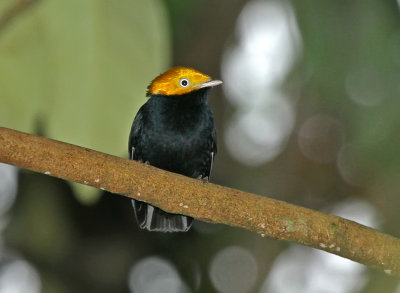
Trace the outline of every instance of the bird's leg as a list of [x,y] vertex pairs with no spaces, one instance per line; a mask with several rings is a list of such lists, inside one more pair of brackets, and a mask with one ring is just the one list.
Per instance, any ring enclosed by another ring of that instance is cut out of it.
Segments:
[[204,183],[208,183],[209,181],[209,177],[207,176],[203,177],[202,175],[199,175],[196,179],[200,180]]
[[131,155],[130,159],[133,160],[134,155],[135,151],[135,147],[131,147]]

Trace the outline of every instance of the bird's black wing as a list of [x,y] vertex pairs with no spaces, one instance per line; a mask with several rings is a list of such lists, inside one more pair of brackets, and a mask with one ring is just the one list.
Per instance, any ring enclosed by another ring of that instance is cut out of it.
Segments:
[[210,131],[208,136],[205,141],[204,150],[205,151],[200,154],[202,163],[200,167],[196,169],[191,177],[195,178],[200,179],[206,182],[209,181],[210,177],[215,156],[217,152],[217,141],[215,128],[214,128]]
[[[132,160],[143,161],[141,154],[142,152],[140,148],[140,137],[143,131],[144,123],[144,106],[138,112],[132,124],[131,130],[130,132],[128,146],[129,158]],[[138,223],[141,228],[146,224],[145,221],[147,213],[147,204],[143,202],[135,200],[131,200],[134,208],[136,218]]]
[[[138,224],[142,229],[146,229],[150,231],[169,232],[184,232],[189,230],[193,221],[193,218],[186,216],[167,213],[159,208],[138,200],[132,200],[133,207]],[[130,159],[142,162],[147,162],[148,158],[143,156],[143,141],[146,116],[146,103],[138,112],[132,125],[129,137],[128,150]]]
[[208,177],[208,181],[210,178],[210,177],[214,160],[215,156],[217,153],[217,142],[216,129],[214,128],[211,134],[210,141],[211,146],[210,159],[208,166],[209,166],[207,170],[206,169],[206,174],[202,175]]
[[133,122],[130,133],[128,146],[129,158],[132,160],[136,160],[141,161],[144,159],[138,157],[141,153],[139,149],[136,148],[138,148],[138,144],[139,138],[143,130],[143,126],[144,122],[143,120],[144,116],[143,111],[143,106],[138,112]]

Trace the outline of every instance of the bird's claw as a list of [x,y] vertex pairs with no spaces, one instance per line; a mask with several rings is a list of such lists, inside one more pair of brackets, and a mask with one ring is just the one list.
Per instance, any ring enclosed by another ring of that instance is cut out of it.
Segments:
[[209,181],[209,177],[208,176],[202,177],[204,176],[200,175],[197,177],[197,179],[202,181],[204,183],[208,183]]

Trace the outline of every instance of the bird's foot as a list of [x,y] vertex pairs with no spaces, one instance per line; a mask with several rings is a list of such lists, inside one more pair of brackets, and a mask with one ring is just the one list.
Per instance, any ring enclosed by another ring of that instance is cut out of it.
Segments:
[[209,177],[208,176],[202,177],[204,176],[200,175],[197,177],[197,179],[202,181],[204,183],[208,183],[209,181]]

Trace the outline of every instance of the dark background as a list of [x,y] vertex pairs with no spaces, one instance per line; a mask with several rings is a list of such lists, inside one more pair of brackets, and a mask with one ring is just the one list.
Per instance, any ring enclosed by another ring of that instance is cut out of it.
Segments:
[[[352,1],[257,1],[221,0],[185,1],[103,0],[25,1],[7,0],[0,3],[0,15],[7,16],[7,21],[0,22],[0,125],[61,140],[121,156],[127,157],[127,141],[131,123],[137,110],[145,101],[146,86],[158,74],[175,65],[190,66],[225,82],[223,86],[212,90],[210,101],[217,123],[219,150],[213,169],[212,182],[346,217],[398,237],[400,216],[400,10],[397,1],[360,0]],[[398,280],[336,256],[290,243],[263,238],[253,233],[234,228],[197,222],[187,234],[148,233],[138,229],[129,199],[70,183],[47,176],[0,165],[0,292],[290,292],[400,292]]]

